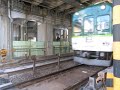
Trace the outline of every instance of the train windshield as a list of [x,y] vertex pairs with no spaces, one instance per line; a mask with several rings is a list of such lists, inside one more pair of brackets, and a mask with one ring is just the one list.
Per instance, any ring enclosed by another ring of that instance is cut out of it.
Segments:
[[98,34],[102,34],[109,33],[110,32],[109,27],[110,29],[110,16],[108,15],[103,15],[105,16],[101,16],[97,17],[97,30]]
[[93,33],[94,31],[94,20],[91,16],[90,18],[85,18],[84,23],[84,33]]

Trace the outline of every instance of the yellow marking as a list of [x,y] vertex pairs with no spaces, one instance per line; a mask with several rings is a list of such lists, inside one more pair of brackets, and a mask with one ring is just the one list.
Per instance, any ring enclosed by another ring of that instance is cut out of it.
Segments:
[[106,90],[113,90],[113,87],[106,87]]
[[111,73],[107,72],[107,77],[108,79],[112,78],[113,79],[114,78],[113,73]]
[[114,77],[114,90],[120,90],[120,78]]
[[[113,79],[114,77],[112,72],[107,72],[106,80],[107,79]],[[113,90],[113,87],[110,87],[106,86],[106,90]]]
[[117,5],[113,7],[113,25],[118,24],[120,24],[120,5]]
[[5,49],[1,49],[0,54],[1,52],[1,56],[6,56],[7,52],[7,50]]
[[113,42],[113,59],[118,60],[120,60],[120,42]]

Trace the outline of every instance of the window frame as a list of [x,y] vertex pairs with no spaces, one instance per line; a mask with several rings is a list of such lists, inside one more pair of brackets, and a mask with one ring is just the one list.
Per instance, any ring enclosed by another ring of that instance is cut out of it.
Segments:
[[[111,19],[110,21],[110,15],[108,14],[104,14],[105,15],[100,15],[96,17],[96,32],[98,32],[99,31],[97,27],[98,27],[98,20],[97,22],[98,18],[98,17],[107,16],[108,15],[109,17],[109,28],[105,29],[102,30],[108,30],[109,30],[111,26],[110,23]],[[109,33],[111,32],[110,30]],[[103,32],[104,31],[102,31],[102,32]]]
[[83,31],[84,35],[86,35],[90,32],[84,32],[84,27],[85,27],[84,23],[86,18],[93,18],[93,30],[92,34],[95,33],[95,19],[93,15],[87,15],[89,16],[85,16],[83,20]]
[[[83,19],[81,19],[81,27],[80,25],[81,30],[78,32],[74,32],[75,21],[73,21],[72,26],[73,36],[83,36],[83,26],[82,22],[83,24]],[[79,34],[80,35],[75,35],[75,34]]]

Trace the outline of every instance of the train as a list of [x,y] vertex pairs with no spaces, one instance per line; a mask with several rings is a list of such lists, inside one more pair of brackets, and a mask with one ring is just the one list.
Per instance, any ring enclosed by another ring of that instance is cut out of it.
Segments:
[[112,3],[108,2],[103,2],[95,4],[94,4],[85,8],[81,9],[73,14],[72,19],[72,28],[73,32],[72,39],[72,49],[73,49],[75,53],[74,57],[74,61],[81,64],[91,65],[102,66],[110,66],[112,63],[112,45],[113,41],[112,24]]

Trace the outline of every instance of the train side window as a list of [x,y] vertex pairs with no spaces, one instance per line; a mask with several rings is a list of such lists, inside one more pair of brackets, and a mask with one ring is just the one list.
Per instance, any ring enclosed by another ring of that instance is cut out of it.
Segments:
[[97,31],[100,32],[108,32],[108,30],[110,27],[110,22],[109,24],[110,20],[110,16],[108,15],[103,15],[105,16],[101,16],[97,17]]
[[84,33],[90,33],[94,32],[94,18],[91,17],[87,18],[89,17],[85,18],[84,23]]

